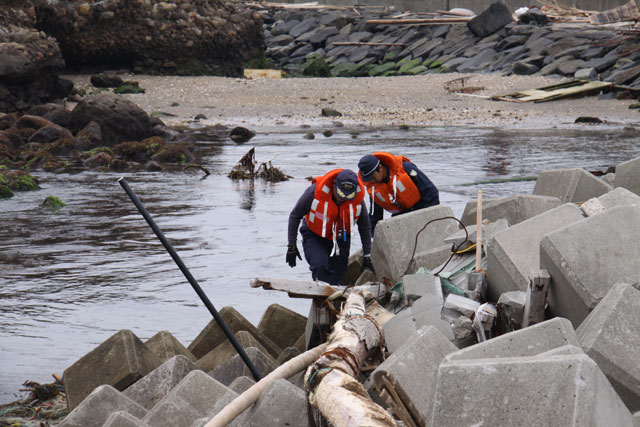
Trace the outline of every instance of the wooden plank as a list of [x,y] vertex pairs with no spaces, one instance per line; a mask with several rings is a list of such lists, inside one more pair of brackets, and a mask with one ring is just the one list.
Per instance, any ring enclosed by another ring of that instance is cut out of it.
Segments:
[[522,323],[523,328],[545,321],[545,311],[550,283],[550,275],[547,270],[541,269],[539,270],[532,270],[529,279],[523,316]]
[[519,102],[544,102],[562,98],[581,94],[585,94],[589,92],[611,86],[612,82],[596,81],[588,81],[575,80],[568,83],[533,89],[524,90],[508,95],[494,98],[500,100]]
[[327,297],[341,289],[333,287],[325,282],[319,281],[307,281],[276,278],[256,278],[250,281],[250,286],[253,288],[261,287],[267,290],[273,290],[285,292],[292,298],[304,298]]

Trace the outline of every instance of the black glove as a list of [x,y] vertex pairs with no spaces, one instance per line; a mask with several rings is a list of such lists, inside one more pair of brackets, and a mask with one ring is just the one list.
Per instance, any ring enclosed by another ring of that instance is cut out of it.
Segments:
[[372,273],[376,274],[375,273],[374,267],[371,260],[370,255],[365,255],[363,258],[361,271],[362,273],[365,269],[369,269]]
[[296,255],[301,261],[302,259],[300,253],[296,245],[292,245],[288,245],[288,247],[286,255],[286,263],[292,268],[296,266]]

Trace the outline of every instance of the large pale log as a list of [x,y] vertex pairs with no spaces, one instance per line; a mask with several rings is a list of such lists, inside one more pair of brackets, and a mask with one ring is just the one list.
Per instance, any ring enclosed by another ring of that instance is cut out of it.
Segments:
[[393,418],[381,407],[371,400],[361,384],[357,380],[362,365],[366,359],[381,349],[384,334],[373,318],[365,314],[364,290],[354,290],[348,297],[328,341],[327,349],[305,373],[305,384],[310,404],[322,414],[330,424],[336,427],[375,426],[396,426]]

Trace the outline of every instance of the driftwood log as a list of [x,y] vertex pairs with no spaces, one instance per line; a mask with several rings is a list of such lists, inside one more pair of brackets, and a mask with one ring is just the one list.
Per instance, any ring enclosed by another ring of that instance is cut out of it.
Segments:
[[311,406],[316,410],[334,427],[369,426],[396,426],[395,421],[383,408],[372,401],[357,378],[366,359],[373,355],[382,355],[383,332],[373,318],[365,314],[365,291],[354,290],[348,297],[328,341],[327,349],[307,370],[305,377],[305,386]]

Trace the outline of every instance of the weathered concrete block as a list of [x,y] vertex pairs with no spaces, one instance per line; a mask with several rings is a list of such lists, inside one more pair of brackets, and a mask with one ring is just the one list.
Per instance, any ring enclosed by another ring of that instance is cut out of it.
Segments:
[[419,299],[410,307],[398,313],[383,325],[385,340],[385,344],[389,352],[394,352],[413,336],[414,333],[423,326],[428,325],[436,327],[447,339],[451,340],[455,339],[450,325],[447,321],[442,319],[441,314],[443,303],[442,299],[439,295],[427,294]]
[[637,358],[640,353],[640,336],[638,332],[640,328],[640,291],[627,284],[615,284],[582,323],[576,331],[583,349],[600,367],[627,406],[632,411],[640,411],[640,365]]
[[[236,350],[229,340],[226,340],[202,357],[196,362],[198,369],[208,372],[229,360],[237,354]],[[251,347],[255,347],[264,353],[269,353],[262,344],[247,331],[239,331],[234,334],[239,344],[245,349]]]
[[122,411],[112,413],[102,427],[150,427],[150,426],[132,415],[126,412]]
[[512,291],[526,291],[528,283],[528,277],[532,269],[538,269],[540,262],[540,243],[543,237],[550,232],[584,219],[582,212],[576,204],[566,204],[550,210],[515,225],[508,229],[494,235],[487,248],[487,279],[488,283],[487,294],[490,301],[496,301],[502,293]]
[[459,360],[441,363],[439,370],[434,408],[431,422],[426,424],[441,427],[483,425],[510,426],[523,425],[558,426],[618,426],[631,427],[633,423],[631,414],[594,361],[586,355],[568,355],[563,356],[516,358],[500,358],[484,360]]
[[547,270],[551,276],[551,283],[548,300],[551,314],[564,317],[572,321],[574,328],[578,326],[615,283],[638,283],[640,279],[640,272],[637,267],[637,261],[640,257],[640,206],[624,206],[610,209],[605,212],[555,231],[544,237],[540,246],[540,268]]
[[589,172],[581,168],[573,168],[569,169],[562,169],[543,171],[538,177],[533,192],[534,195],[552,196],[560,199],[563,203],[574,202],[583,202],[602,195],[613,189],[612,187]]
[[[372,397],[380,398],[378,390],[384,390],[388,380],[394,387],[405,404],[411,401],[414,413],[418,414],[421,420],[421,425],[426,425],[426,421],[431,419],[431,412],[435,395],[435,386],[437,378],[438,367],[445,356],[457,350],[457,347],[453,344],[433,326],[426,325],[421,327],[400,347],[371,373],[364,386]],[[389,406],[393,406],[388,402],[393,397],[386,391],[383,398]]]
[[633,417],[634,427],[640,427],[640,411],[633,413]]
[[306,393],[286,380],[280,379],[272,382],[266,389],[247,414],[243,424],[248,427],[263,427],[266,419],[270,425],[288,426],[298,426],[307,425],[308,421]]
[[621,163],[616,166],[615,177],[615,187],[623,187],[640,196],[640,157],[634,159]]
[[144,343],[162,362],[164,362],[177,355],[183,355],[193,362],[196,362],[197,358],[178,340],[168,331],[160,331]]
[[484,359],[506,357],[518,357],[533,356],[561,346],[569,345],[580,346],[579,342],[573,327],[567,319],[556,318],[519,330],[505,334],[450,354],[446,357],[447,361],[470,359]]
[[241,394],[242,393],[251,387],[256,383],[252,378],[245,376],[241,376],[232,381],[228,387],[236,393]]
[[143,421],[155,427],[188,426],[198,419],[207,415],[211,408],[220,397],[231,391],[230,389],[202,371],[196,370],[191,372],[160,401],[153,408],[144,418]]
[[[467,230],[461,229],[452,235],[446,238],[445,241],[448,245],[453,245],[457,247],[467,241],[471,244],[477,243],[477,226],[472,227],[468,227]],[[482,240],[485,242],[489,241],[494,234],[509,228],[509,222],[503,218],[493,222],[482,225]],[[461,250],[466,248],[464,247],[460,247]]]
[[139,419],[143,418],[147,412],[144,408],[120,392],[110,385],[101,385],[93,390],[89,395],[66,416],[62,422],[58,425],[62,427],[101,427],[107,420],[112,413],[119,411],[123,411],[128,413]]
[[118,390],[122,391],[160,365],[161,361],[144,344],[131,330],[120,330],[65,370],[63,374],[69,410],[72,410],[99,385],[107,384],[112,386]]
[[272,340],[279,348],[283,349],[293,346],[301,335],[305,333],[306,321],[306,317],[278,304],[271,304],[265,311],[257,327],[258,331],[264,336]]
[[607,209],[621,206],[640,205],[640,196],[637,195],[623,187],[619,187],[597,198],[591,199],[580,206],[583,211],[585,211],[585,204],[588,207],[591,202],[594,205],[592,209],[593,213],[589,213],[586,215],[591,216],[594,214],[600,213]]
[[431,274],[413,274],[409,275],[406,275],[402,277],[403,288],[405,296],[410,300],[416,300],[421,297],[428,294],[433,295],[438,295],[442,301],[443,299],[442,291],[439,280],[436,280],[436,277]]
[[444,301],[442,316],[448,319],[452,320],[462,315],[467,317],[471,317],[481,305],[479,302],[463,296],[454,294],[449,294]]
[[[399,281],[409,266],[409,262],[413,253],[416,259],[426,253],[442,247],[444,243],[444,239],[458,230],[456,221],[437,221],[432,223],[421,232],[414,252],[414,247],[416,243],[416,236],[426,223],[434,219],[453,215],[453,210],[449,206],[439,205],[382,220],[376,225],[375,236],[373,243],[371,256],[378,277],[386,277],[395,282]],[[421,259],[419,265],[429,264],[429,259]],[[433,261],[433,266],[438,265],[442,260]],[[435,255],[440,255],[439,250]]]
[[[268,349],[270,355],[275,358],[279,355],[282,349],[270,339],[264,336],[243,316],[232,307],[226,306],[219,311],[220,316],[225,322],[228,327],[233,333],[244,330],[252,334],[264,347]],[[213,318],[188,347],[189,350],[199,359],[213,349],[228,339],[215,320]]]
[[183,355],[179,355],[173,357],[132,385],[127,388],[124,392],[125,395],[135,401],[149,411],[158,402],[175,386],[190,372],[197,369],[196,365]]
[[[530,195],[516,195],[500,199],[491,199],[483,204],[482,213],[483,222],[486,219],[492,222],[505,218],[511,226],[533,217],[553,208],[560,206],[562,203],[557,197]],[[470,202],[462,217],[461,221],[466,227],[476,224],[476,216],[477,208],[475,202]]]
[[[253,377],[249,369],[238,354],[226,362],[209,372],[210,375],[225,385],[229,385],[237,378],[241,376],[246,376]],[[254,347],[250,347],[245,349],[247,355],[257,369],[263,377],[267,375],[278,366],[273,358]]]
[[534,357],[543,358],[550,356],[563,355],[576,355],[585,354],[582,348],[572,345],[563,345],[565,346],[558,347],[539,354]]

